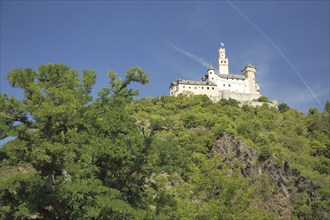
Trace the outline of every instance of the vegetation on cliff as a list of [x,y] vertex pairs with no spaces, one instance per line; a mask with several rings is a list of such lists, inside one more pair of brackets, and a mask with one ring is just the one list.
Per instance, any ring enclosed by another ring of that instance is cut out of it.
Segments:
[[37,71],[30,69],[15,69],[8,74],[9,84],[24,90],[23,100],[0,94],[0,139],[13,138],[0,148],[0,219],[7,219],[224,219],[329,219],[330,196],[329,181],[330,149],[329,132],[330,102],[326,103],[324,112],[311,108],[308,114],[303,114],[282,103],[278,109],[264,105],[260,107],[240,106],[235,100],[222,100],[215,104],[205,96],[186,96],[133,99],[139,92],[129,88],[131,83],[148,83],[147,75],[138,67],[127,70],[125,79],[118,78],[116,73],[109,71],[109,86],[100,91],[97,98],[91,97],[91,91],[96,79],[96,72],[84,70],[80,73],[63,64],[41,65]]

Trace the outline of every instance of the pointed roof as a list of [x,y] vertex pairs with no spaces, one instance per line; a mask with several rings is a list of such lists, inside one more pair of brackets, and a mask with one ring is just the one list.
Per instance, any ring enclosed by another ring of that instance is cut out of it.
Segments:
[[210,63],[208,69],[209,70],[215,70],[211,62]]

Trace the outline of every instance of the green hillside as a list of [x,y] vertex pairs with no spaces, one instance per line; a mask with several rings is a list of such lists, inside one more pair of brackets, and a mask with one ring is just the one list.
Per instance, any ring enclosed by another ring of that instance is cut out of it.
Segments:
[[218,103],[213,103],[205,96],[186,96],[133,99],[139,92],[130,88],[131,83],[148,84],[148,76],[138,67],[127,70],[125,79],[118,78],[116,73],[109,71],[109,86],[100,91],[97,98],[92,98],[91,91],[96,79],[95,71],[76,71],[63,64],[46,64],[35,71],[31,69],[16,69],[8,74],[8,81],[14,87],[23,89],[25,97],[21,100],[0,94],[0,139],[15,137],[0,148],[0,219],[7,219],[268,219],[329,219],[330,201],[329,171],[330,163],[330,102],[326,103],[323,112],[311,108],[308,114],[300,113],[283,103],[277,108],[269,107],[266,102],[262,107],[240,106],[236,100],[222,100]]

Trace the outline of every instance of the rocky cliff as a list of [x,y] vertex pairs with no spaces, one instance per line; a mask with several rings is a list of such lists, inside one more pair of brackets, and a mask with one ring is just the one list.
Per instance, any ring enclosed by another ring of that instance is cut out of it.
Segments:
[[261,197],[256,200],[252,205],[261,209],[270,210],[276,213],[279,218],[284,219],[291,219],[298,200],[308,200],[305,202],[309,203],[314,199],[312,193],[316,187],[311,182],[307,181],[304,177],[300,175],[299,171],[292,169],[287,161],[283,162],[276,159],[274,155],[264,155],[251,147],[235,136],[230,134],[225,134],[212,146],[213,153],[221,153],[225,163],[234,168],[239,167],[243,176],[251,179],[251,184],[253,184]]

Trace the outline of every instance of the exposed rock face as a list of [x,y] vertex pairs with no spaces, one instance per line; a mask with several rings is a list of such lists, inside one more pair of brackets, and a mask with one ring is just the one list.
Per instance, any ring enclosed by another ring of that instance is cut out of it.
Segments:
[[262,200],[254,203],[253,206],[263,209],[274,211],[280,219],[291,219],[294,209],[294,202],[295,194],[300,193],[305,194],[308,200],[311,200],[313,185],[300,175],[298,171],[291,169],[288,162],[281,163],[277,161],[275,157],[271,155],[267,158],[260,158],[259,152],[246,144],[241,140],[233,135],[229,134],[225,134],[212,146],[213,153],[222,153],[225,162],[232,167],[240,167],[242,176],[252,178],[252,183],[256,188],[260,195]]

